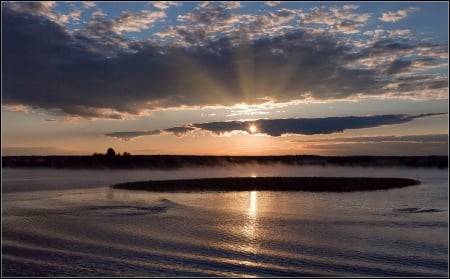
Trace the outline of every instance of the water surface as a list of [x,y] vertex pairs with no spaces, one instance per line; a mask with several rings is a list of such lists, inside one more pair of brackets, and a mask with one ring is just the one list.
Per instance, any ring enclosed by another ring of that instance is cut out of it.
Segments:
[[[123,170],[40,170],[2,169],[2,276],[245,276],[443,276],[448,276],[448,170],[391,168],[249,166],[245,168],[201,169],[187,169],[175,171]],[[422,181],[421,185],[384,191],[343,193],[283,192],[257,192],[158,193],[109,189],[109,185],[133,180],[217,177],[228,177],[233,176],[360,176],[413,178]]]

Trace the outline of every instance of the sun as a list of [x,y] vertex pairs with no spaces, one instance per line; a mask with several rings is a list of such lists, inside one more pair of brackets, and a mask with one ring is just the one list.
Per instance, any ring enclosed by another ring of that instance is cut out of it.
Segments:
[[252,132],[252,134],[257,132],[257,128],[256,125],[252,124],[249,126],[249,130],[251,134]]

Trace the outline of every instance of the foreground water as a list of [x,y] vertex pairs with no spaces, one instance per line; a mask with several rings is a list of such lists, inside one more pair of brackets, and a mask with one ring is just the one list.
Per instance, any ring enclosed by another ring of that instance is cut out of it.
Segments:
[[[448,276],[448,170],[426,169],[378,168],[248,166],[244,168],[204,169],[188,169],[173,171],[43,170],[2,169],[2,276],[241,276],[248,277],[259,276]],[[414,178],[422,181],[422,185],[384,191],[344,193],[281,192],[215,192],[193,193],[157,193],[111,189],[109,185],[133,180],[215,177],[228,176],[358,176]]]

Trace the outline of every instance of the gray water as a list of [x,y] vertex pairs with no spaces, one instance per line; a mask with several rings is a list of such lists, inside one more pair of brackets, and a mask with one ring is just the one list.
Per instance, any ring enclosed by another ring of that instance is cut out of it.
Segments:
[[[229,276],[252,277],[275,276],[404,276],[448,277],[448,170],[391,168],[299,167],[250,165],[244,168],[185,169],[174,171],[127,170],[48,170],[2,169],[2,276],[8,276]],[[421,180],[422,185],[384,191],[341,193],[285,192],[259,192],[157,193],[111,189],[109,185],[133,180],[209,177],[224,177],[229,176],[347,176],[402,177]]]

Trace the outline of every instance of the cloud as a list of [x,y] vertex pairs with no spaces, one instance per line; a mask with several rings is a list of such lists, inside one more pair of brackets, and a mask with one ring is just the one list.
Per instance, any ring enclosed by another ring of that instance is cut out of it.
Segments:
[[[186,134],[195,130],[209,132],[215,135],[220,135],[230,133],[234,131],[240,131],[250,134],[254,133],[250,127],[256,126],[256,133],[277,137],[287,134],[314,135],[319,134],[325,134],[342,133],[344,130],[370,128],[386,125],[392,125],[406,123],[418,118],[433,116],[444,115],[448,113],[430,113],[428,114],[408,115],[404,114],[390,115],[358,116],[337,117],[317,118],[302,118],[280,119],[263,119],[248,121],[233,121],[190,124],[180,127],[169,128],[162,131],[175,134],[177,136],[181,136]],[[105,135],[128,140],[134,137],[146,135],[157,135],[161,133],[154,131],[151,133],[145,132],[114,132]],[[362,139],[366,140],[369,138],[361,138]]]
[[34,16],[43,17],[53,21],[58,24],[62,25],[66,24],[69,20],[69,15],[67,15],[53,11],[56,5],[56,1],[43,1],[39,2],[9,2],[5,4],[5,9],[10,9],[23,14],[28,14]]
[[331,152],[336,155],[361,155],[374,154],[396,156],[409,156],[413,154],[417,156],[442,155],[448,154],[448,134],[431,134],[427,135],[388,136],[360,137],[352,137],[324,139],[304,140],[297,140],[290,142],[298,145],[303,149],[318,154],[322,153],[327,155]]
[[242,6],[240,2],[238,1],[227,1],[223,3],[225,8],[228,9],[234,9],[241,8]]
[[[75,23],[79,23],[82,12],[81,8],[72,8],[69,12],[65,13],[60,12],[56,10],[57,5],[56,1],[39,1],[34,2],[9,2],[5,4],[5,9],[10,9],[23,14],[28,14],[34,16],[41,17],[52,21],[62,26],[65,25],[71,21]],[[89,0],[86,3],[82,2],[82,7],[85,8],[92,7]]]
[[182,3],[181,2],[173,1],[152,1],[151,4],[154,7],[161,10],[165,10],[171,7],[171,6],[175,6],[178,7],[182,5]]
[[191,131],[197,129],[194,127],[189,126],[186,126],[182,127],[176,127],[168,128],[163,130],[141,131],[116,132],[111,132],[104,135],[107,136],[117,138],[121,140],[128,141],[138,137],[154,135],[158,135],[166,133],[170,133],[180,137],[190,132]]
[[79,22],[80,21],[81,13],[82,15],[82,10],[80,9],[74,9],[68,14],[68,18],[75,22]]
[[[448,143],[448,134],[428,134],[424,135],[417,135],[395,136],[378,136],[364,137],[360,136],[356,137],[348,137],[325,139],[314,139],[315,143],[323,142],[344,143],[406,143],[427,143],[444,144]],[[296,140],[292,142],[311,142],[311,140]]]
[[96,21],[96,20],[100,20],[106,17],[108,15],[102,11],[103,10],[99,10],[101,9],[97,10],[93,12],[92,12],[91,16],[91,20]]
[[369,13],[362,13],[360,14],[353,12],[360,7],[356,5],[345,5],[342,7],[326,7],[324,6],[311,8],[309,12],[304,12],[300,13],[301,19],[300,24],[319,25],[324,25],[329,27],[325,30],[329,32],[338,32],[348,34],[360,33],[360,28],[364,26],[371,16]]
[[195,127],[187,126],[183,126],[185,127],[174,127],[163,130],[166,132],[172,133],[177,136],[182,136],[195,129]]
[[411,30],[407,29],[400,29],[396,30],[387,30],[388,33],[390,38],[394,38],[396,37],[408,39],[411,38],[412,34],[411,35]]
[[82,1],[82,5],[86,8],[91,8],[96,6],[95,2],[93,1]]
[[256,125],[258,133],[265,134],[276,137],[286,134],[300,134],[305,135],[324,134],[339,133],[349,129],[355,129],[370,128],[385,125],[391,125],[405,123],[417,118],[440,114],[431,114],[409,115],[400,114],[398,115],[357,116],[318,118],[310,119],[306,118],[296,119],[264,119],[253,121],[214,122],[198,124],[194,124],[191,126],[219,135],[228,132],[239,130],[248,132],[251,125]]
[[410,61],[396,60],[391,63],[390,64],[386,70],[386,73],[390,75],[400,72],[406,69],[411,66],[412,62]]
[[[143,10],[136,13],[125,11],[121,14],[118,18],[109,20],[91,20],[87,29],[93,33],[98,32],[102,33],[113,32],[120,35],[124,32],[138,32],[149,28],[157,21],[166,18],[166,15],[164,11],[157,11]],[[87,33],[89,37],[89,33]]]
[[16,105],[10,105],[4,104],[3,107],[5,110],[10,111],[18,111],[27,113],[30,112],[30,111],[29,107],[20,104]]
[[295,28],[287,24],[295,19],[297,15],[297,10],[291,9],[280,9],[276,11],[260,14],[242,14],[240,13],[232,14],[230,10],[241,7],[234,4],[229,4],[237,2],[212,3],[206,2],[197,6],[194,11],[177,17],[179,24],[175,27],[169,27],[166,31],[160,33],[165,37],[170,36],[173,41],[185,46],[201,45],[207,42],[218,40],[226,36],[232,40],[235,39],[240,40],[244,37],[251,40],[266,36],[272,36],[276,34],[282,34],[284,30]]
[[413,7],[409,7],[409,8],[402,10],[385,12],[381,14],[383,15],[379,18],[380,21],[387,22],[396,22],[402,19],[407,17],[410,14],[414,12],[419,10],[419,8]]
[[282,3],[280,2],[282,1],[268,1],[263,4],[270,7],[272,7],[277,6]]
[[[148,40],[141,41],[126,39],[122,34],[151,28],[155,23],[165,19],[165,11],[124,12],[118,18],[106,19],[93,16],[84,28],[71,32],[47,16],[52,13],[52,5],[39,2],[26,6],[7,2],[2,11],[3,60],[2,101],[5,106],[20,106],[42,108],[59,113],[93,119],[98,118],[119,119],[153,110],[181,107],[232,106],[237,104],[256,105],[269,102],[276,104],[294,101],[318,101],[352,99],[363,97],[382,97],[424,99],[448,97],[448,74],[427,73],[422,70],[447,66],[447,45],[420,42],[411,40],[379,39],[369,44],[357,47],[331,34],[313,34],[291,24],[300,16],[298,10],[283,9],[260,14],[233,14],[222,4],[200,4],[193,12],[179,17],[180,23],[159,34],[162,41]],[[311,11],[317,18],[302,15],[304,24],[324,22],[344,32],[351,32],[367,21],[368,15],[354,13],[358,6],[348,5],[342,7],[318,8]]]
[[161,131],[159,130],[154,130],[152,131],[141,131],[121,132],[114,132],[106,134],[104,135],[106,136],[113,137],[126,141],[139,137],[153,135],[157,135],[161,134]]
[[26,13],[37,16],[44,16],[49,18],[53,18],[55,15],[53,11],[52,10],[55,6],[56,5],[56,1],[42,1],[40,2],[9,2],[5,4],[5,8],[13,10],[22,13]]
[[66,43],[69,44],[67,52],[74,48],[80,48],[85,49],[94,54],[98,54],[109,58],[117,56],[117,53],[128,49],[129,41],[122,36],[124,33],[135,32],[139,32],[151,28],[156,22],[164,20],[166,17],[165,11],[158,11],[142,10],[138,12],[123,11],[119,17],[110,19],[105,19],[107,15],[102,10],[97,10],[92,13],[89,20],[84,28],[77,30],[70,34],[72,41]]

